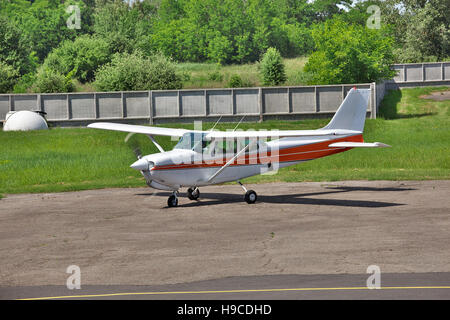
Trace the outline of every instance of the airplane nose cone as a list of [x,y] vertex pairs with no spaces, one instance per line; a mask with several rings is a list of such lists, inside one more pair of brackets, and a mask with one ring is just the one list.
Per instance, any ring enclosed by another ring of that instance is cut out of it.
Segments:
[[130,166],[132,168],[136,170],[142,171],[149,170],[149,162],[147,160],[143,159],[139,159]]

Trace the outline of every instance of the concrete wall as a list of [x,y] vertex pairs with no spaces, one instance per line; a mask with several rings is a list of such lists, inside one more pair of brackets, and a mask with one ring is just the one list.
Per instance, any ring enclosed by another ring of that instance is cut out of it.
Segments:
[[450,85],[450,62],[436,62],[434,63],[420,63],[398,64],[393,65],[392,68],[398,72],[395,77],[391,80],[386,81],[387,89],[396,89],[406,87],[433,86]]
[[[247,120],[271,118],[276,117],[298,117],[333,114],[337,109],[349,90],[353,87],[370,89],[374,92],[374,84],[350,84],[344,85],[252,88],[151,91],[119,92],[103,92],[89,93],[0,95],[0,120],[4,120],[7,111],[30,110],[41,110],[47,112],[47,119],[61,125],[78,125],[96,121],[115,121],[156,123],[190,121],[194,118],[213,121],[221,116],[232,120],[239,119],[245,115]],[[368,107],[368,115],[373,117],[377,114],[372,106],[377,99],[373,98]]]
[[96,121],[113,121],[131,123],[148,123],[189,122],[193,120],[214,121],[222,116],[224,121],[237,121],[245,115],[245,120],[287,119],[329,116],[335,112],[348,92],[353,87],[371,89],[372,92],[367,115],[376,119],[377,109],[387,90],[408,87],[450,85],[450,62],[432,63],[398,64],[391,66],[398,74],[392,79],[381,83],[313,86],[207,89],[172,90],[162,91],[106,92],[57,94],[0,94],[0,121],[4,121],[6,112],[16,110],[41,110],[47,112],[47,120],[61,126],[82,125]]

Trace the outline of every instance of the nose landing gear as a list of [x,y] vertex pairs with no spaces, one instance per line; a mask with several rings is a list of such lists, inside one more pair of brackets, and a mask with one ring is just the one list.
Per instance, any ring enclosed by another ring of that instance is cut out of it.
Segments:
[[174,191],[172,195],[168,198],[168,207],[176,207],[178,204],[178,191]]
[[255,191],[253,190],[247,190],[243,184],[238,180],[238,183],[243,189],[246,193],[245,194],[244,199],[248,204],[252,204],[256,202],[257,198],[257,195]]

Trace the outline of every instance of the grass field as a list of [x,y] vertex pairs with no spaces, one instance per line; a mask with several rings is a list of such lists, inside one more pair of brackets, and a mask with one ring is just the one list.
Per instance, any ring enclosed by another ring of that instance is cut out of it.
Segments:
[[[190,78],[191,79],[183,81],[183,88],[224,88],[228,87],[228,82],[232,75],[239,75],[243,81],[244,87],[260,86],[262,85],[258,68],[258,63],[239,65],[231,65],[221,66],[217,64],[209,63],[181,63],[177,65],[179,72],[189,74]],[[299,58],[283,59],[287,78],[285,85],[301,85],[305,84],[302,77],[304,64],[308,61],[306,57],[297,57]]]
[[[387,95],[379,111],[386,119],[367,119],[364,136],[368,142],[379,141],[392,145],[392,148],[378,149],[357,149],[282,169],[277,175],[257,176],[246,179],[245,182],[302,181],[371,180],[403,180],[450,179],[450,100],[442,101],[425,100],[419,97],[435,91],[443,91],[449,88],[432,88],[406,89],[400,91],[392,91]],[[65,191],[112,187],[139,187],[146,186],[140,173],[128,167],[136,158],[124,141],[126,133],[80,128],[53,128],[47,131],[21,132],[0,132],[0,194],[31,192],[44,192]],[[322,127],[328,122],[327,118],[301,121],[268,121],[261,123],[241,123],[240,129],[313,129]],[[149,139],[142,135],[134,135],[131,139],[138,139],[145,154],[157,151]],[[157,139],[166,150],[177,142],[159,136]],[[217,128],[222,130],[235,127],[232,123],[222,123]],[[193,125],[169,125],[173,127],[193,128]],[[203,129],[207,129],[213,124],[207,123]]]
[[[246,64],[236,65],[221,65],[213,63],[178,63],[176,66],[178,72],[182,77],[183,89],[204,88],[225,88],[229,87],[228,83],[232,75],[237,75],[243,80],[243,87],[247,87],[262,86],[262,84],[258,68],[258,62]],[[296,57],[298,58],[283,59],[284,62],[287,79],[284,85],[288,86],[295,85],[306,85],[304,77],[303,68],[307,61],[308,57]],[[92,82],[83,84],[78,81],[74,81],[75,89],[76,92],[92,92],[96,91],[95,87]]]

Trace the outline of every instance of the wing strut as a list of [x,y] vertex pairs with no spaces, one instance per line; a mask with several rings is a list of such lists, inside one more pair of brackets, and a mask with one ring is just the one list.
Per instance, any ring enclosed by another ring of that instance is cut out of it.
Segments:
[[152,135],[148,135],[148,136],[150,139],[158,149],[160,152],[164,152],[164,150],[156,141],[153,137]]
[[209,177],[207,181],[210,182],[217,176],[226,168],[230,165],[242,154],[253,144],[258,140],[256,138],[254,141],[248,144],[242,149],[231,159],[223,166],[218,170],[210,177]]

